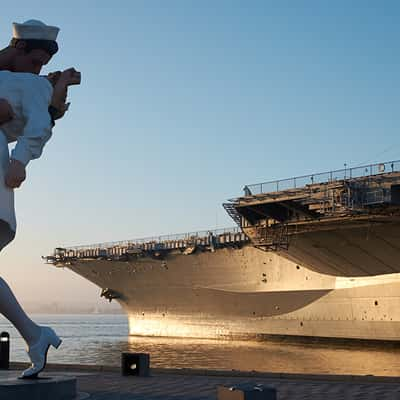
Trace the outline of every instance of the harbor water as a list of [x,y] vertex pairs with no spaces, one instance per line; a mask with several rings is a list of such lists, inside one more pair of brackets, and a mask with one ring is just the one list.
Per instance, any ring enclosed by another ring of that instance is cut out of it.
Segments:
[[[150,353],[152,367],[253,371],[266,372],[347,374],[393,376],[400,376],[400,346],[393,344],[372,344],[359,342],[347,343],[306,343],[293,343],[286,340],[276,341],[251,341],[140,337],[129,337],[127,317],[121,314],[111,315],[94,314],[86,315],[53,315],[37,314],[32,317],[39,324],[52,326],[63,339],[62,345],[58,350],[50,349],[47,361],[54,363],[87,364],[119,366],[120,362],[120,353],[124,351]],[[2,316],[0,322],[0,331],[9,331],[11,338],[11,361],[29,361],[25,351],[25,344],[16,331]]]

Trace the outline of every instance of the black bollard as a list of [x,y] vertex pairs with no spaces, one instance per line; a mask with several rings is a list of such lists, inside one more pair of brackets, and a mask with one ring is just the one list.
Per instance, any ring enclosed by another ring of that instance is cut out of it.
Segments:
[[127,376],[129,375],[145,377],[143,376],[149,376],[150,358],[149,354],[145,353],[132,353],[124,352],[121,356],[121,369],[122,375]]
[[0,337],[0,369],[3,370],[8,370],[9,368],[10,352],[10,337],[8,332],[1,332]]

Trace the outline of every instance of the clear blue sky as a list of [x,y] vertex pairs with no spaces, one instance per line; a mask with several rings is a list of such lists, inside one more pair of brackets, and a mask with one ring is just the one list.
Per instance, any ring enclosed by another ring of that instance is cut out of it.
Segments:
[[[226,226],[232,225],[221,206],[223,201],[240,193],[244,184],[328,170],[368,162],[400,158],[399,114],[400,60],[398,47],[400,40],[400,3],[396,1],[160,1],[73,1],[65,2],[20,0],[17,5],[4,2],[0,18],[0,44],[6,45],[11,35],[11,22],[35,18],[62,27],[59,37],[60,51],[44,72],[74,66],[83,72],[83,84],[70,91],[71,110],[58,124],[42,158],[30,164],[28,181],[17,193],[18,232],[16,241],[1,256],[3,274],[26,302],[35,296],[25,287],[28,275],[36,291],[44,281],[49,289],[42,296],[62,300],[68,291],[85,300],[97,293],[79,278],[42,265],[39,257],[58,245],[79,244]],[[38,278],[33,280],[32,269]]]

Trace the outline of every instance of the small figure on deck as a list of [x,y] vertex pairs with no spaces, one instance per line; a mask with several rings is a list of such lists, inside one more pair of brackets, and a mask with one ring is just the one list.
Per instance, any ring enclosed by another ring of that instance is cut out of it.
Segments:
[[[8,47],[0,51],[0,251],[15,238],[16,226],[14,203],[14,189],[19,187],[26,178],[26,167],[30,161],[40,157],[44,146],[51,136],[55,120],[62,117],[68,108],[66,101],[68,85],[80,84],[80,74],[72,68],[68,70],[51,74],[47,77],[39,76],[42,66],[47,64],[58,49],[56,40],[59,28],[46,25],[39,21],[31,20],[21,24],[13,23],[13,37]],[[21,378],[34,378],[45,368],[49,346],[59,347],[61,340],[52,328],[38,325],[30,319],[19,304],[6,282],[0,277],[0,312],[14,325],[26,342],[32,365],[22,373]],[[15,147],[9,156],[8,143],[16,142]]]
[[251,196],[252,194],[248,186],[247,185],[243,187],[244,195],[246,196]]

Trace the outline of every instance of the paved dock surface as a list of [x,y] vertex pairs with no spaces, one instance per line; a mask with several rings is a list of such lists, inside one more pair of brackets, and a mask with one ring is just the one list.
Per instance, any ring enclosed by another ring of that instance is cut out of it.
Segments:
[[46,375],[63,373],[68,376],[76,376],[79,392],[90,393],[90,400],[217,400],[216,389],[218,385],[232,385],[240,383],[249,383],[269,385],[277,388],[278,400],[400,400],[400,378],[387,377],[316,375],[265,374],[254,376],[250,374],[235,372],[191,371],[153,370],[150,377],[121,376],[118,368],[50,365],[46,368]]
[[271,385],[277,389],[278,400],[337,400],[341,399],[374,400],[400,400],[400,385],[393,383],[356,383],[346,382],[291,380],[285,379],[279,380],[260,378],[248,378],[212,376],[157,375],[148,378],[122,377],[116,373],[100,373],[102,374],[88,375],[78,377],[78,389],[91,394],[91,399],[96,400],[190,400],[216,400],[216,386],[221,385],[228,385],[246,382],[252,382],[259,384]]

